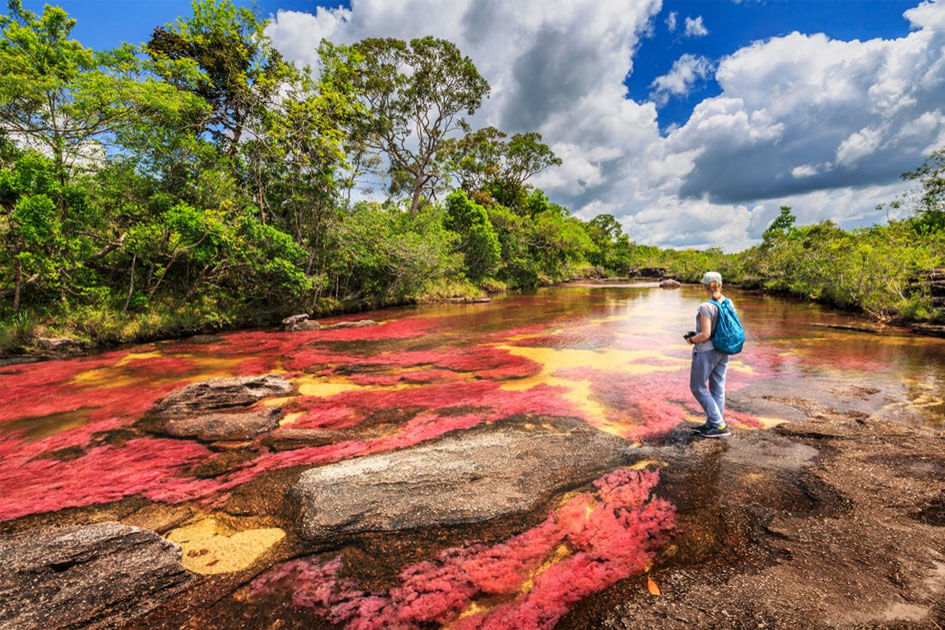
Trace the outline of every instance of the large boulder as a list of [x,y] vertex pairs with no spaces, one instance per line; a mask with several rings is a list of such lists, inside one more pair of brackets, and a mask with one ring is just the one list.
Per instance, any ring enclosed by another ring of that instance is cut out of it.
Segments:
[[317,330],[321,328],[319,322],[314,320],[310,320],[308,314],[297,314],[283,319],[281,323],[284,331],[289,332],[308,330]]
[[190,437],[206,441],[226,441],[250,439],[256,435],[276,428],[284,412],[281,407],[263,408],[252,408],[253,404],[267,397],[285,395],[293,390],[292,383],[280,375],[257,376],[226,378],[216,378],[194,383],[172,393],[157,403],[147,417],[138,424],[141,428],[155,433],[177,437]]
[[254,410],[245,410],[232,413],[218,413],[165,418],[160,424],[160,434],[183,438],[194,438],[198,440],[211,442],[222,441],[234,441],[250,439],[256,435],[275,429],[284,414],[282,407],[273,407]]
[[667,278],[660,282],[660,288],[677,288],[681,287],[681,283],[676,280],[671,278]]
[[63,628],[109,628],[121,626],[155,608],[162,602],[188,586],[195,578],[180,563],[181,549],[149,530],[114,523],[103,523],[78,528],[40,532],[0,540],[0,556],[4,559],[0,567],[0,630],[53,630]]
[[503,516],[528,512],[561,490],[583,484],[607,471],[636,460],[640,450],[620,437],[601,432],[576,419],[549,417],[531,421],[501,422],[454,434],[439,440],[393,452],[362,457],[314,468],[303,473],[292,490],[299,503],[302,535],[311,540],[325,540],[339,534],[402,530],[435,525],[448,525],[486,521]]
[[330,324],[321,325],[321,329],[359,328],[379,325],[377,321],[366,319],[360,320],[349,320],[341,321]]

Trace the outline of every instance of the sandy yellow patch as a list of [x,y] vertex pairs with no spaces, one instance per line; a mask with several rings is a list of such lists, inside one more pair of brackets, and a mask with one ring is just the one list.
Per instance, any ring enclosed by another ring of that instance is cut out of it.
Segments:
[[175,529],[168,533],[166,538],[180,546],[183,550],[182,563],[184,567],[193,572],[206,575],[233,572],[247,569],[268,550],[285,537],[285,532],[277,528],[267,528],[238,531],[213,518],[207,518],[191,525]]
[[625,467],[631,470],[642,470],[650,466],[662,467],[666,467],[668,465],[666,461],[655,459],[645,459],[639,461],[632,465]]
[[336,380],[326,377],[307,376],[297,379],[298,389],[299,394],[304,396],[325,397],[329,397],[344,392],[371,388],[355,384],[345,380]]
[[301,417],[305,415],[304,412],[294,412],[285,415],[279,422],[279,426],[284,426],[289,425],[293,423]]
[[173,358],[191,360],[195,363],[193,370],[185,372],[187,380],[195,382],[218,377],[232,377],[233,367],[244,360],[243,358],[229,358],[209,357],[186,354],[165,355],[159,352],[149,352],[147,353],[132,353],[124,357],[113,365],[94,369],[79,373],[70,381],[74,384],[89,388],[114,388],[139,386],[144,383],[151,385],[175,382],[181,380],[183,374],[174,372],[163,375],[156,378],[152,375],[139,375],[129,374],[124,368],[133,362],[154,359],[169,356]]

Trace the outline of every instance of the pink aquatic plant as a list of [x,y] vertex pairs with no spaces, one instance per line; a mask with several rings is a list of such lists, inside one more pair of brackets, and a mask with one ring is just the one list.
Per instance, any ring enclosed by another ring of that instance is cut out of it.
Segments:
[[[353,578],[343,576],[341,555],[325,563],[314,559],[293,560],[273,568],[252,584],[255,596],[279,586],[290,589],[294,605],[313,608],[332,623],[342,623],[352,630],[415,629],[430,623],[449,624],[454,628],[542,630],[552,627],[576,602],[620,580],[646,571],[660,548],[666,545],[676,522],[674,508],[668,501],[650,495],[659,478],[657,471],[638,472],[619,469],[594,482],[595,491],[574,496],[535,527],[497,545],[473,545],[443,550],[435,559],[407,566],[399,573],[400,583],[386,592],[365,593]],[[461,613],[480,600],[503,602],[465,616]]]

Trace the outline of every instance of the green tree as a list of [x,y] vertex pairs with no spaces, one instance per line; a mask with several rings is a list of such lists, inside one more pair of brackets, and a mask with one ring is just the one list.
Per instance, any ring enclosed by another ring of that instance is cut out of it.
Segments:
[[463,138],[451,138],[443,143],[441,153],[447,167],[458,179],[460,187],[471,194],[485,193],[500,204],[515,208],[521,207],[523,198],[526,193],[525,183],[529,178],[548,167],[562,163],[548,146],[542,143],[540,134],[532,132],[515,134],[506,141],[508,135],[492,126],[467,133]]
[[920,185],[913,202],[914,214],[913,226],[916,231],[925,234],[932,234],[945,230],[945,148],[940,148],[932,153],[922,164],[914,170],[903,174],[903,179],[910,181],[917,181]]
[[337,75],[331,79],[337,82],[348,80],[353,84],[349,93],[356,94],[363,106],[364,114],[351,129],[355,144],[382,153],[387,160],[392,192],[407,191],[410,198],[410,213],[417,213],[423,193],[432,196],[443,174],[443,165],[436,158],[444,140],[456,131],[469,129],[461,114],[473,115],[490,88],[469,57],[464,57],[455,45],[443,39],[425,37],[407,42],[391,38],[368,38],[349,47],[322,47],[326,51],[345,62],[332,65]]
[[764,232],[762,236],[764,242],[768,243],[777,238],[789,234],[792,229],[796,219],[796,217],[792,214],[790,206],[781,206],[779,216],[774,219]]
[[497,268],[501,255],[501,249],[498,237],[485,209],[477,203],[469,199],[465,192],[460,190],[449,195],[446,200],[445,227],[461,236],[457,248],[464,253],[468,276],[474,280],[480,280],[491,275]]
[[[20,140],[22,144],[51,156],[61,193],[71,172],[81,168],[99,168],[106,158],[102,146],[123,129],[148,117],[157,108],[169,106],[165,101],[177,92],[154,78],[141,76],[142,69],[132,46],[126,45],[114,51],[96,52],[69,38],[75,23],[61,8],[46,5],[41,17],[24,9],[20,0],[9,0],[9,15],[0,16],[0,130]],[[60,213],[65,211],[65,199],[59,195],[56,200]]]
[[235,6],[231,0],[194,0],[192,15],[173,24],[156,27],[144,50],[155,63],[154,70],[167,82],[204,99],[211,107],[209,115],[203,122],[206,131],[227,156],[235,157],[245,133],[253,131],[253,125],[265,109],[272,104],[282,83],[292,75],[293,67],[285,62],[264,32],[266,21],[258,19],[252,9]]

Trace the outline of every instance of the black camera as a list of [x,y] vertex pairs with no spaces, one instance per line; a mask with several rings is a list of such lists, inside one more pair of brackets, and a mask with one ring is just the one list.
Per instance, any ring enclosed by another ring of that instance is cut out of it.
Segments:
[[695,331],[689,331],[683,335],[683,338],[688,340],[697,334]]

